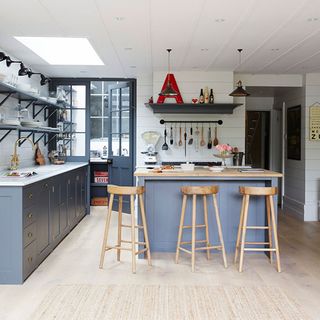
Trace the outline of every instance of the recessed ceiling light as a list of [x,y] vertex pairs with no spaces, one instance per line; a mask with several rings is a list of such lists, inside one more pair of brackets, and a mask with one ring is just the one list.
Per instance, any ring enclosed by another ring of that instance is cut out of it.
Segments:
[[135,65],[131,65],[130,68],[136,68],[136,66]]
[[317,17],[311,17],[306,20],[309,22],[314,22],[319,21],[319,18]]
[[210,49],[206,48],[201,48],[201,51],[208,51]]
[[51,37],[14,37],[19,41],[30,49],[51,65],[104,65],[104,64],[95,51],[91,45],[87,38],[73,38]]
[[271,51],[279,51],[281,49],[277,48],[272,48]]
[[134,49],[130,47],[126,47],[127,48],[123,48],[125,49],[123,50],[130,51]]
[[218,18],[214,20],[216,23],[221,23],[225,22],[225,19],[223,18]]
[[84,70],[80,70],[79,72],[83,74],[88,73],[88,71]]
[[119,21],[123,21],[125,18],[122,16],[118,16],[114,18],[116,19],[114,20]]

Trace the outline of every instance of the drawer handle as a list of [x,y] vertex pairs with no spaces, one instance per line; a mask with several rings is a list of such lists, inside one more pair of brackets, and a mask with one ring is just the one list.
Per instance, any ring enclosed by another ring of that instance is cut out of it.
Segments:
[[30,213],[26,216],[30,219],[34,216],[32,215],[34,214]]
[[33,261],[33,257],[29,257],[27,258],[28,262],[32,262]]
[[28,236],[30,239],[33,235],[33,233],[29,232],[28,235]]
[[33,194],[31,192],[28,196],[29,199],[32,199],[33,198]]
[[47,183],[44,185],[46,189],[47,187],[48,189],[48,184]]

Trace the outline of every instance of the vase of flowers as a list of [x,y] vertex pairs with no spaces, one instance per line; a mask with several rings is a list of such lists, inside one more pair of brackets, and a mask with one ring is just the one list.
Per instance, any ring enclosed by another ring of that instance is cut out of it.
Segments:
[[229,144],[218,144],[218,145],[214,147],[219,151],[219,154],[214,154],[215,157],[221,158],[223,163],[221,164],[224,166],[226,166],[226,162],[225,159],[228,158],[232,157],[234,156],[230,153],[234,150],[233,149]]

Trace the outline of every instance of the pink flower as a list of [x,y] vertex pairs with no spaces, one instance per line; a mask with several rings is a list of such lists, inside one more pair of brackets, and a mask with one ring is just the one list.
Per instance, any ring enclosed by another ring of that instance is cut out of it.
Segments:
[[218,151],[223,152],[230,152],[234,149],[228,144],[219,144],[215,147]]

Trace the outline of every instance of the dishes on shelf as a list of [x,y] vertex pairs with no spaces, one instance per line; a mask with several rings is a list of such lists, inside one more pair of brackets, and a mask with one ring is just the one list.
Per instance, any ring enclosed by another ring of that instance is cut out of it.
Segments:
[[38,121],[26,120],[22,120],[21,122],[21,126],[28,127],[37,128],[45,126],[45,123],[43,122]]
[[5,119],[1,121],[0,124],[3,125],[9,125],[18,126],[20,125],[20,121],[16,119]]

